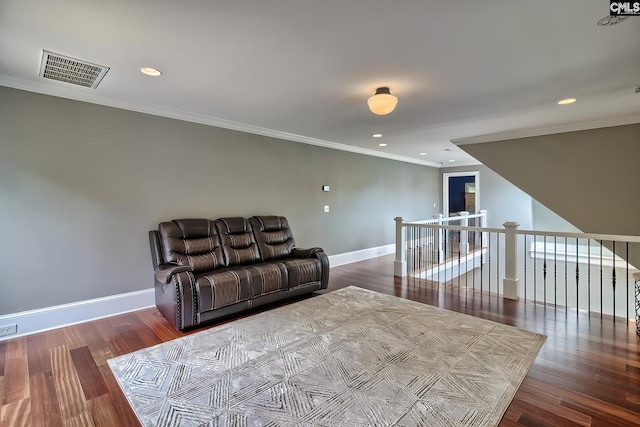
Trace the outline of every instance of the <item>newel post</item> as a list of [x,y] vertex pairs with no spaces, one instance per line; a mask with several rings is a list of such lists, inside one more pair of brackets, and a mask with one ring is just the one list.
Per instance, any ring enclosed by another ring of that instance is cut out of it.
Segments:
[[519,280],[517,276],[517,229],[519,224],[515,222],[507,222],[502,225],[505,227],[505,276],[503,280],[503,297],[508,299],[517,300],[518,298],[518,282]]
[[396,221],[395,255],[394,268],[394,276],[403,277],[407,275],[407,266],[405,248],[405,231],[403,225],[403,217],[397,217],[393,219]]

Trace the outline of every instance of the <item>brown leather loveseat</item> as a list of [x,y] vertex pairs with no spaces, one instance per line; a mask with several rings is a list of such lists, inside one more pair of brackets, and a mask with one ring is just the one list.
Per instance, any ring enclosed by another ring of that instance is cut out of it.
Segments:
[[287,298],[327,288],[329,273],[328,257],[321,248],[297,249],[287,218],[278,216],[255,216],[248,219],[240,217],[221,218],[214,221],[200,218],[180,219],[160,223],[157,230],[151,230],[149,234],[155,278],[155,298],[157,307],[166,319],[179,330],[190,328],[239,312]]

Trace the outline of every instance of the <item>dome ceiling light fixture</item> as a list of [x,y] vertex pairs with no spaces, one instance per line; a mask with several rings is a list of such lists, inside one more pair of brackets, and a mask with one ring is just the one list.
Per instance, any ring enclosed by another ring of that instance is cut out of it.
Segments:
[[380,87],[376,89],[376,94],[369,98],[367,102],[368,106],[372,113],[379,115],[385,115],[391,113],[395,108],[397,104],[398,100],[396,96],[390,94],[390,91],[388,87]]

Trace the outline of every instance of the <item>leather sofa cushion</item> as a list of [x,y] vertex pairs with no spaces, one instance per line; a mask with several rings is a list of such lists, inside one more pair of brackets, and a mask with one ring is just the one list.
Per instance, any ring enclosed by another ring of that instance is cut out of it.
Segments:
[[253,296],[258,296],[288,288],[288,273],[286,267],[281,263],[260,263],[249,266],[239,266],[227,268],[201,274],[196,276],[196,285],[199,305],[198,310],[202,312],[215,309],[247,300]]
[[289,287],[292,288],[305,284],[313,282],[320,282],[322,278],[322,268],[321,261],[316,258],[307,258],[301,259],[294,258],[290,259],[284,260],[281,262],[286,266],[289,276]]
[[189,265],[194,273],[212,270],[226,265],[222,249],[221,242],[213,221],[206,219],[178,219],[160,223],[158,230],[165,262],[180,265]]
[[252,297],[260,296],[269,293],[288,289],[288,285],[289,281],[288,276],[288,271],[283,263],[275,262],[271,262],[267,263],[261,263],[244,267],[249,272],[251,279],[251,293]]
[[252,264],[261,261],[261,260],[250,223],[245,218],[239,217],[233,217],[229,218],[221,218],[214,221],[219,234],[223,252],[228,266]]
[[202,312],[215,309],[243,301],[248,300],[250,296],[249,289],[249,275],[242,271],[238,272],[230,269],[222,269],[196,276],[196,290],[198,298],[198,311]]
[[261,257],[264,261],[271,260],[285,259],[290,257],[292,251],[295,246],[295,241],[286,218],[279,216],[255,216],[249,219],[253,228]]

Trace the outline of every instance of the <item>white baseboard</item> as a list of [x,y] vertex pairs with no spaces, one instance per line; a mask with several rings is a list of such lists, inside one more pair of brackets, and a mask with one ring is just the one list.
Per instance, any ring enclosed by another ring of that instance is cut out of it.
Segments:
[[44,308],[0,316],[0,328],[13,324],[17,324],[17,333],[0,337],[0,341],[7,340],[35,333],[111,316],[154,306],[155,302],[154,289],[145,290],[132,292]]
[[376,257],[390,254],[395,252],[395,244],[389,244],[387,245],[381,246],[345,253],[333,255],[329,256],[330,267],[335,267]]
[[[17,333],[0,337],[0,342],[31,334],[120,314],[155,306],[154,288],[144,290],[126,293],[66,304],[0,316],[0,329],[12,325],[17,325]],[[330,266],[335,267],[388,254],[395,252],[395,244],[382,246],[329,256]]]

